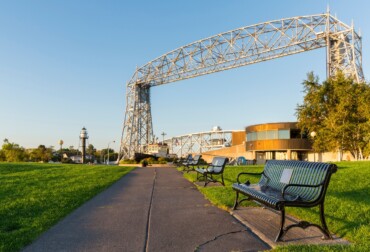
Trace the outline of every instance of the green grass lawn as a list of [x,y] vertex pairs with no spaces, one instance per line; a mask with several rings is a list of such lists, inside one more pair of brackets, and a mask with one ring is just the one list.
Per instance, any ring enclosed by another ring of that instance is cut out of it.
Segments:
[[0,163],[0,251],[17,251],[37,238],[40,234],[48,229],[73,210],[92,197],[103,190],[133,169],[116,166],[112,166],[57,164],[19,163]]
[[[338,171],[331,178],[325,201],[325,210],[326,220],[330,231],[350,241],[353,244],[349,246],[342,246],[338,245],[332,246],[291,246],[281,247],[275,250],[280,251],[335,251],[339,250],[344,251],[370,251],[370,162],[338,162]],[[259,172],[263,170],[263,166],[252,166],[238,167],[230,166],[225,169],[224,174],[226,187],[198,187],[201,192],[214,204],[222,208],[231,208],[235,198],[235,193],[230,186],[236,181],[237,174],[242,171]],[[319,223],[319,212],[318,207],[306,209],[302,208],[287,208],[287,213],[299,218]],[[185,173],[185,177],[192,181],[196,179],[196,175],[193,171],[192,173]],[[244,178],[249,179],[252,183],[258,181],[260,177],[244,176]],[[255,203],[247,202],[243,206],[252,205]]]

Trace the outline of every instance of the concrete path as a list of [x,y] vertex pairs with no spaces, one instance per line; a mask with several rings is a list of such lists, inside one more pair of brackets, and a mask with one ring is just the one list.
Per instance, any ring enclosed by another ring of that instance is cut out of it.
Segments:
[[182,177],[181,173],[175,169],[165,168],[137,168],[112,186],[83,205],[42,235],[32,244],[24,249],[24,251],[158,251],[255,251],[269,249],[269,246],[248,230],[227,212],[212,206],[194,186]]

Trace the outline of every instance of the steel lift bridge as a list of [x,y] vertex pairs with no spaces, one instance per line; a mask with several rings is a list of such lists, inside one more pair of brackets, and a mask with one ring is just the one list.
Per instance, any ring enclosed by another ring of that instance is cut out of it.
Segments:
[[265,22],[232,30],[188,44],[165,54],[137,69],[127,84],[125,117],[122,132],[120,152],[120,158],[132,158],[135,153],[145,153],[148,145],[153,142],[153,133],[150,94],[150,88],[160,85],[208,74],[256,63],[320,48],[326,47],[327,77],[334,76],[338,70],[360,82],[365,81],[362,69],[362,47],[360,35],[355,32],[353,24],[350,26],[342,22],[328,12],[321,14],[295,17]]

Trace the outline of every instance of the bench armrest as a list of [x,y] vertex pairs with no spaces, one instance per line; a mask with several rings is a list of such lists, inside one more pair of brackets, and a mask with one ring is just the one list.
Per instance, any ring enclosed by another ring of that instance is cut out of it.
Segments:
[[[292,187],[307,187],[311,188],[323,186],[324,184],[324,182],[320,182],[322,183],[314,185],[297,184],[288,184],[283,187],[282,192],[282,196],[284,200],[288,200],[286,199],[285,198],[285,193],[287,189],[287,188]],[[289,200],[291,201],[295,201],[299,199],[299,196],[298,196],[293,200]]]
[[239,178],[241,175],[261,175],[264,173],[262,172],[258,173],[246,172],[241,172],[243,173],[239,173],[237,177],[237,181],[240,185],[241,184]]

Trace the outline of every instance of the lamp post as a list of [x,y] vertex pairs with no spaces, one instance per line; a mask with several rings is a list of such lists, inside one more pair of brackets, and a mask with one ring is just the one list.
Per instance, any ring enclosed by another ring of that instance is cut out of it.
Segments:
[[107,165],[109,165],[109,147],[110,143],[115,143],[115,141],[112,141],[108,143],[108,147],[107,152],[108,150],[107,157]]
[[[313,130],[310,134],[313,140],[315,138],[317,133],[314,131]],[[314,163],[315,161],[315,150],[314,152]]]

